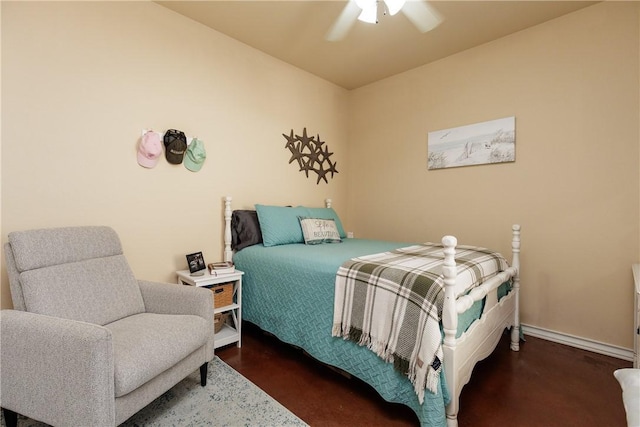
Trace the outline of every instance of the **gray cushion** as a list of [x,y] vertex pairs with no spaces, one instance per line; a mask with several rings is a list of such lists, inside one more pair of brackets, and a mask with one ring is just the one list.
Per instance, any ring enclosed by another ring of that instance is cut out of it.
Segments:
[[20,274],[20,278],[26,310],[33,313],[41,314],[104,325],[129,315],[145,312],[144,302],[138,284],[123,254],[110,257],[86,260],[27,271]]
[[[112,331],[114,356],[115,394],[117,398],[134,390],[171,367],[206,343],[209,329],[206,320],[200,316],[190,315],[169,315],[150,313],[143,313],[119,320],[104,326]],[[142,365],[146,369],[140,369]]]
[[68,227],[10,232],[8,238],[12,248],[17,268],[19,272],[55,265],[108,256],[118,255],[123,253],[120,241],[114,230],[109,227],[101,226],[88,226],[84,227]]

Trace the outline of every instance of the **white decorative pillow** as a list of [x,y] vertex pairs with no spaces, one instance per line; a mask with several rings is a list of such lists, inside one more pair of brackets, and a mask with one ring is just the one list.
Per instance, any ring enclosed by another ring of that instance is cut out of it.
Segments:
[[626,413],[628,426],[631,427],[636,427],[640,426],[640,369],[625,368],[614,371],[614,375],[620,384],[623,392],[623,402]]
[[338,243],[342,241],[334,220],[332,219],[311,218],[299,217],[305,243],[305,244],[312,245],[326,243]]

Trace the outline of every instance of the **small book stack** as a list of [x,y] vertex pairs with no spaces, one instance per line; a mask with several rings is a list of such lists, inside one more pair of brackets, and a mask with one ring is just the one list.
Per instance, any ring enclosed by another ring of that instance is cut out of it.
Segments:
[[208,264],[209,273],[213,276],[221,276],[233,273],[235,272],[235,268],[233,262],[217,262]]

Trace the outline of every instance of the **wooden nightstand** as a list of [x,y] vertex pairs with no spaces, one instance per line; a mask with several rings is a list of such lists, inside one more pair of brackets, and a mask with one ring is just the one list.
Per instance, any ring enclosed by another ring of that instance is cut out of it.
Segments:
[[204,270],[204,274],[200,276],[195,276],[190,274],[189,270],[176,271],[178,278],[178,284],[210,288],[217,284],[229,283],[233,283],[233,293],[232,304],[221,307],[214,307],[214,313],[228,313],[227,322],[223,325],[221,330],[214,335],[214,347],[217,348],[233,343],[237,343],[237,347],[241,347],[241,331],[242,315],[241,311],[242,299],[242,277],[244,273],[238,270],[232,273],[216,275],[209,274],[208,270]]

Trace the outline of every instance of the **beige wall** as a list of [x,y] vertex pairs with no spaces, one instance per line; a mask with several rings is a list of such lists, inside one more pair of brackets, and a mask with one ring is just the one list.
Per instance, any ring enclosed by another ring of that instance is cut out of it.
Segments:
[[[39,227],[91,224],[111,225],[120,235],[126,255],[139,279],[175,281],[174,270],[186,267],[185,254],[200,250],[208,262],[222,259],[222,212],[224,195],[233,195],[236,207],[251,207],[253,203],[269,203],[322,205],[325,197],[332,197],[339,214],[346,205],[347,152],[346,91],[259,52],[151,2],[2,2],[2,242],[10,231]],[[143,169],[136,162],[136,146],[142,127],[158,129],[178,128],[205,141],[208,158],[198,174],[162,160],[155,169]],[[290,163],[283,135],[293,129],[298,133],[304,128],[323,137],[338,162],[335,178],[317,185],[314,173],[308,178]],[[2,270],[2,307],[11,307],[7,276]]]
[[[398,238],[414,241],[439,240],[443,234],[455,234],[460,242],[494,247],[510,255],[510,227],[513,222],[522,224],[522,321],[531,325],[624,347],[632,348],[632,283],[631,264],[640,260],[639,243],[639,34],[638,3],[606,2],[354,91],[351,95],[349,213],[355,233],[361,237]],[[509,116],[516,116],[516,163],[427,171],[427,132]]]
[[[345,91],[149,2],[63,3],[2,2],[2,242],[11,230],[62,225],[109,224],[119,232],[127,255],[138,278],[173,281],[173,270],[185,267],[184,254],[201,249],[207,261],[221,258],[222,197],[233,194],[237,207],[250,207],[254,202],[315,204],[331,196],[344,221],[359,236],[412,241],[437,240],[447,232],[464,242],[494,247],[509,254],[510,224],[518,221],[523,227],[522,318],[528,324],[630,348],[632,341],[631,263],[640,261],[639,28],[638,3],[604,3],[352,92]],[[426,132],[513,115],[517,116],[517,158],[516,163],[426,171]],[[145,170],[135,163],[136,140],[142,127],[179,128],[206,141],[209,158],[199,174],[161,161],[155,169]],[[338,161],[339,174],[328,184],[317,185],[289,164],[282,133],[306,127],[326,140]],[[2,307],[10,307],[6,271],[2,271]]]

